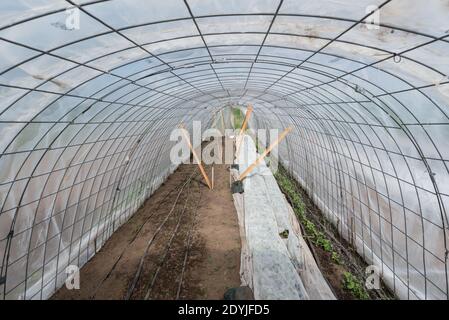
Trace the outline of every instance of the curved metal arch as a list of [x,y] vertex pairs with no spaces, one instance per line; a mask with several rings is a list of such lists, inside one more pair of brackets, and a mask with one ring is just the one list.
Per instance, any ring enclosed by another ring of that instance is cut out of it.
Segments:
[[[394,170],[397,170],[395,169],[395,165],[392,163],[392,166],[394,168]],[[388,191],[388,186],[386,185]],[[444,225],[444,221],[442,221]],[[444,228],[443,228],[443,232],[444,232]],[[379,161],[380,164],[382,163]],[[393,140],[395,140],[394,137]],[[442,219],[444,219],[443,217]],[[363,132],[363,130],[362,131]],[[408,260],[406,259],[406,260]],[[363,147],[363,146],[362,146]],[[412,176],[413,177],[413,176]],[[414,179],[414,178],[413,179]],[[419,200],[418,200],[419,201]],[[422,217],[421,218],[422,218]],[[425,261],[425,260],[424,261]]]
[[[38,167],[36,166],[35,166],[34,170]],[[73,138],[74,138],[77,136],[75,135]],[[20,171],[21,170],[17,171],[20,172]],[[62,130],[61,133],[63,132]],[[41,160],[43,157],[42,155],[42,157]],[[6,291],[6,286],[5,289]],[[119,96],[119,98],[120,98],[120,97]],[[59,136],[59,135],[58,134],[58,136]],[[56,138],[55,139],[56,141]],[[25,163],[25,162],[24,161],[24,163]],[[55,162],[55,164],[56,164],[56,163]],[[23,164],[22,163],[22,165],[23,165]],[[22,194],[22,196],[23,196],[23,195]],[[6,265],[6,267],[7,267],[7,266]]]
[[[39,86],[42,85],[48,81],[47,79],[47,81],[39,85]],[[122,67],[120,66],[118,67],[116,68],[118,68]],[[72,69],[76,68],[78,67],[75,67]],[[73,70],[71,69],[70,69],[68,70]],[[401,80],[403,80],[402,78]],[[86,82],[88,82],[87,80]],[[133,83],[132,81],[131,83]],[[6,108],[5,110],[7,110]],[[145,58],[144,57],[144,59],[145,59]],[[95,59],[94,58],[94,60],[95,60]],[[212,67],[212,69],[213,69],[213,68]],[[64,71],[64,73],[65,73],[65,72]],[[57,77],[57,76],[56,75],[56,77]],[[73,90],[73,89],[72,88],[72,90]],[[28,93],[29,93],[29,92],[28,91]]]
[[[378,161],[384,182],[387,194],[382,196],[386,197],[389,204],[390,212],[390,221],[393,221],[391,215],[391,206],[390,201],[391,201],[389,189],[388,184],[385,178],[386,174],[384,172],[382,163],[379,158],[376,151],[375,149],[374,152]],[[365,152],[365,156],[368,161],[368,164],[371,170],[372,178],[374,185],[376,191],[376,186],[377,184],[373,174],[373,167],[371,166],[369,158],[366,152],[364,144],[358,139],[363,151]],[[369,210],[371,210],[371,205],[363,203],[359,188],[358,189],[358,198],[356,199],[360,204],[360,210],[362,205],[362,204],[368,207]],[[393,266],[392,267],[393,273],[395,273],[394,268],[395,270],[394,261],[394,254],[401,256],[401,253],[397,252],[393,247],[391,247],[392,251]],[[363,225],[362,212],[360,211],[360,215],[360,220],[362,224],[361,236],[362,242],[365,242],[363,232]],[[361,165],[365,165],[360,159],[359,152],[356,147],[354,150],[357,155],[357,162]],[[365,181],[361,181],[356,177],[353,178],[359,183],[362,183],[364,187],[372,190],[371,187],[367,186]],[[372,233],[371,223],[371,219],[368,226],[370,234],[370,238],[372,242],[373,238]],[[396,173],[396,167],[394,163],[389,156],[390,165]],[[343,152],[338,152],[339,156],[343,156],[346,160],[347,158]],[[380,256],[381,261],[383,261],[382,256],[382,246],[379,247],[381,251]],[[374,252],[371,250],[371,261],[373,261]],[[357,123],[357,125],[366,136],[365,131]],[[382,244],[382,233],[378,234],[379,238]],[[379,192],[377,192],[377,202],[379,205]],[[409,261],[408,260],[407,255],[407,243],[406,245],[406,255],[405,260]],[[335,111],[333,112],[339,112],[331,105],[329,106]],[[327,150],[332,153],[338,153],[334,150]],[[393,289],[395,286],[395,279],[393,279]],[[340,127],[336,127],[337,131],[341,131]],[[380,142],[381,141],[377,135],[375,131],[372,132],[377,136]],[[344,138],[345,143],[348,143],[348,139]],[[354,169],[355,171],[354,159],[352,163]],[[353,140],[349,138],[349,141],[354,144]],[[379,219],[380,221],[380,211],[378,211]],[[404,234],[408,237],[406,229]],[[407,279],[407,286],[409,289],[409,283]],[[365,249],[363,246],[363,254],[365,257],[364,249]],[[392,223],[390,222],[391,227],[393,227]],[[352,118],[350,114],[347,115]],[[363,177],[365,179],[365,172]],[[356,132],[352,129],[353,133]],[[393,238],[393,232],[392,234],[392,240]],[[343,112],[347,112],[345,111],[342,109]],[[354,208],[353,206],[353,211],[355,211]],[[371,246],[372,247],[372,243],[371,241]],[[385,145],[384,148],[386,150]],[[335,134],[331,135],[334,136]],[[354,136],[357,137],[357,135]],[[353,193],[353,191],[350,192]],[[398,177],[393,177],[396,178]],[[400,185],[399,188],[400,190]],[[392,243],[393,245],[393,240]],[[407,269],[408,271],[408,266]],[[352,185],[351,186],[352,189]]]
[[[441,75],[442,73],[435,69],[431,68],[428,66],[424,64],[422,65],[428,68],[433,69],[433,71],[439,72]],[[54,56],[65,60],[70,61],[70,59],[65,58],[55,55]],[[73,61],[70,62],[78,64],[78,66],[81,65],[77,62]],[[170,40],[174,40],[172,39],[169,39],[165,40],[159,41],[162,42]],[[307,60],[300,62],[300,65],[307,61]],[[204,44],[208,51],[208,48],[205,42]],[[383,50],[380,48],[373,47],[376,48],[378,50]],[[85,65],[87,62],[83,64],[83,65],[87,67],[89,66]],[[95,37],[99,35],[95,35],[91,37]],[[339,40],[333,39],[333,41],[337,41]],[[124,49],[122,50],[125,50],[130,49],[128,48]],[[407,58],[412,61],[414,60],[409,58]],[[3,40],[8,41],[10,40],[3,39]],[[413,61],[416,63],[421,63],[419,62]],[[156,57],[157,59],[157,55],[152,57]],[[30,59],[33,59],[37,57],[34,57]],[[98,57],[95,59],[99,59]],[[66,46],[64,45],[65,46],[60,46],[62,47]],[[315,53],[311,54],[314,55],[314,54]],[[220,79],[218,78],[217,78],[218,80]],[[444,38],[446,37],[441,37]],[[369,46],[364,46],[367,47]],[[42,83],[43,84],[46,82]],[[384,49],[383,51],[385,51]],[[75,66],[74,68],[76,68]],[[201,35],[201,32],[200,33]]]
[[[4,249],[9,251],[6,254],[6,262],[5,277],[7,274],[8,263],[9,257],[8,259],[9,255],[10,246],[8,246]],[[15,229],[14,228],[14,222],[16,221],[15,218],[17,217],[17,213],[16,211],[15,217],[11,226],[11,230]],[[67,199],[66,209],[69,208],[67,204],[68,204],[69,199],[70,195],[69,196]],[[21,197],[19,203],[19,207],[20,205],[21,200],[22,202],[24,192]],[[4,294],[6,297],[7,291],[6,293],[6,285],[4,288]],[[34,171],[39,166],[37,165],[36,165],[33,170]],[[13,291],[15,288],[16,287],[12,288],[7,292],[11,291]],[[172,112],[178,111],[176,109],[172,109]],[[73,139],[77,138],[76,137],[76,135],[71,138]],[[85,182],[86,181],[82,181],[81,184],[84,184]],[[71,185],[70,190],[73,190],[73,186],[72,187]],[[54,164],[55,167],[57,163],[57,160]],[[171,117],[167,119],[173,119],[173,117]],[[28,184],[30,180],[29,178],[27,184],[28,186]],[[27,278],[25,281],[25,285],[26,287],[26,282]],[[63,152],[59,155],[62,156]],[[27,186],[23,189],[26,190]],[[54,166],[52,170],[51,172],[53,172]],[[58,189],[58,193],[60,188],[60,186]],[[74,157],[73,157],[72,160],[76,158]],[[47,240],[48,238],[48,233],[47,235]],[[53,140],[56,141],[56,138]],[[37,200],[39,202],[40,200],[41,199]],[[62,184],[62,180],[61,178],[61,182]],[[78,148],[77,153],[79,150]],[[42,158],[40,159],[43,159],[43,155]],[[29,253],[28,251],[27,256]],[[88,137],[85,138],[88,139]],[[68,146],[70,144],[69,142]],[[20,258],[21,257],[17,258],[20,259]],[[78,175],[77,173],[76,176]],[[65,214],[64,217],[65,219]],[[31,236],[30,239],[31,241]]]

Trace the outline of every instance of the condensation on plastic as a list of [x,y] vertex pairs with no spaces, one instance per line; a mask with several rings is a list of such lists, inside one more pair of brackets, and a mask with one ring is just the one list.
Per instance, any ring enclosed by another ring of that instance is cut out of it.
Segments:
[[[379,267],[387,284],[398,297],[405,299],[447,299],[449,294],[447,264],[449,192],[449,67],[449,7],[446,0],[393,0],[386,3],[380,0],[302,0],[225,0],[150,0],[74,1],[79,7],[80,29],[68,29],[66,23],[68,2],[60,0],[18,1],[7,0],[0,3],[0,274],[7,282],[0,285],[0,297],[6,299],[46,299],[64,283],[66,266],[73,264],[81,266],[93,256],[116,229],[127,220],[174,168],[169,159],[170,133],[181,121],[191,128],[193,120],[202,120],[204,129],[217,119],[216,114],[230,105],[252,103],[254,107],[254,127],[283,129],[291,124],[294,128],[279,149],[282,162],[301,184],[328,218],[367,261]],[[364,22],[370,5],[381,5],[379,29],[369,29]]]

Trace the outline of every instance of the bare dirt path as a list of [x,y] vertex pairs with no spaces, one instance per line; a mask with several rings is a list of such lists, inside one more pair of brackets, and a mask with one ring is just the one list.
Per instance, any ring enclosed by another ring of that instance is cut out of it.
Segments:
[[[220,299],[228,288],[240,286],[239,270],[240,266],[240,240],[237,216],[229,187],[229,173],[227,165],[214,165],[215,181],[214,189],[209,191],[195,165],[181,165],[126,223],[117,230],[101,249],[81,270],[81,290],[68,290],[64,287],[55,293],[52,299]],[[206,166],[206,170],[211,176],[211,166]]]
[[227,165],[214,165],[215,185],[212,191],[208,190],[202,194],[201,204],[198,210],[198,218],[189,267],[186,276],[187,290],[180,297],[186,299],[222,299],[225,291],[231,287],[238,287],[240,283],[239,271],[240,267],[240,252],[241,246],[237,216],[229,186],[229,173]]

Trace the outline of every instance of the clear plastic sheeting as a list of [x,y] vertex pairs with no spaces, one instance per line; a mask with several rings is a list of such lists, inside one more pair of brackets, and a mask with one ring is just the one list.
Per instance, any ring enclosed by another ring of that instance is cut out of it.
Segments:
[[[192,120],[201,120],[204,128],[209,127],[217,112],[230,105],[253,103],[257,128],[294,128],[280,148],[281,161],[298,180],[340,232],[368,262],[378,265],[387,284],[398,297],[405,299],[448,299],[448,283],[449,137],[449,4],[447,0],[298,1],[294,0],[206,1],[193,0],[31,1],[4,0],[0,2],[0,240],[0,297],[6,299],[46,299],[64,283],[66,266],[73,264],[81,266],[94,255],[118,226],[126,221],[173,169],[169,157],[171,130],[182,121],[190,128]],[[380,18],[375,26],[369,24],[377,14]]]

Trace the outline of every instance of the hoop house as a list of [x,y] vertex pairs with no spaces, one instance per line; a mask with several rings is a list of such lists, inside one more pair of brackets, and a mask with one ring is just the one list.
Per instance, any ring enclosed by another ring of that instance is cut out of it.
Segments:
[[65,282],[65,269],[69,264],[83,265],[93,256],[117,228],[126,221],[176,167],[170,162],[170,132],[180,121],[191,127],[193,120],[201,120],[204,128],[210,126],[216,113],[231,105],[254,104],[253,128],[294,128],[279,149],[281,162],[303,187],[344,238],[353,240],[359,254],[369,263],[377,266],[390,289],[401,299],[448,299],[449,125],[449,3],[445,0],[338,0],[209,0],[111,0],[64,0],[0,1],[0,299],[47,299]]

